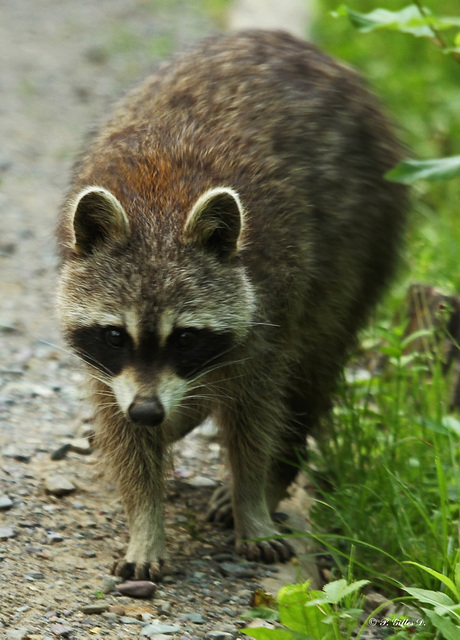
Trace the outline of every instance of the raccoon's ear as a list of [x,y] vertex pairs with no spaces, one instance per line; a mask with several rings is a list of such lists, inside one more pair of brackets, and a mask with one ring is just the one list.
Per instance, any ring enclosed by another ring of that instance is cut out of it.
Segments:
[[230,188],[213,188],[205,193],[197,200],[186,221],[184,231],[185,240],[198,245],[224,259],[229,258],[237,254],[241,247],[241,234],[243,226],[243,209],[238,194]]
[[74,202],[72,211],[74,238],[74,249],[81,255],[89,255],[96,247],[106,243],[113,244],[117,242],[126,242],[129,234],[129,220],[121,204],[116,197],[103,187],[90,186],[81,191]]

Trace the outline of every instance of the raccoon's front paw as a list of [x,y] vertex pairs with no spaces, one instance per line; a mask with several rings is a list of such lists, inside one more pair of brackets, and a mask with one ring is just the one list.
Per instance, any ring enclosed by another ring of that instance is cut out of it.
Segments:
[[295,555],[295,551],[291,545],[285,540],[281,538],[279,539],[256,541],[237,539],[236,544],[236,550],[239,555],[245,556],[248,560],[264,562],[264,563],[271,564],[278,562],[286,562]]
[[167,560],[162,558],[149,562],[132,562],[124,558],[115,562],[112,569],[112,574],[126,579],[143,580],[160,581],[164,574],[168,572]]
[[232,495],[230,485],[223,485],[215,490],[210,500],[206,516],[207,521],[223,524],[230,529],[233,525],[234,521],[232,505]]

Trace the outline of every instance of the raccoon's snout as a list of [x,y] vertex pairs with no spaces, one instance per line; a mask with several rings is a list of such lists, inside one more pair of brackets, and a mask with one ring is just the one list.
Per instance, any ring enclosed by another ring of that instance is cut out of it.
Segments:
[[163,406],[157,398],[149,399],[151,398],[138,398],[140,399],[135,399],[129,407],[128,412],[130,418],[134,423],[145,426],[157,426],[161,424],[165,417],[165,411]]

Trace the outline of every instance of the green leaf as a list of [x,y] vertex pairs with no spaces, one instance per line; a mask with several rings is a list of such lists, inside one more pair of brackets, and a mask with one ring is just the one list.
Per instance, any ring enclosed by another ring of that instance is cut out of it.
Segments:
[[456,586],[452,580],[446,576],[434,570],[419,563],[412,561],[405,561],[405,564],[410,564],[415,566],[419,568],[428,573],[442,582],[452,593],[457,600],[460,601],[460,595],[457,590]]
[[311,602],[307,603],[307,607],[313,604],[320,604],[324,602],[331,604],[337,604],[347,596],[354,592],[359,590],[364,586],[370,582],[366,580],[357,581],[348,585],[346,579],[341,579],[336,581],[326,584],[323,589],[324,594],[323,598],[319,598]]
[[422,589],[404,587],[405,591],[414,597],[419,601],[434,606],[436,612],[442,614],[452,609],[455,605],[451,598],[445,593]]
[[444,639],[447,640],[459,640],[460,636],[460,626],[455,624],[450,619],[441,616],[433,611],[424,609],[425,612],[430,619],[434,626],[441,632]]
[[[336,17],[347,16],[352,24],[360,31],[366,33],[382,28],[399,31],[413,35],[417,37],[433,37],[433,32],[429,25],[432,21],[431,16],[422,16],[416,5],[410,5],[399,11],[391,11],[379,8],[369,13],[365,14],[354,11],[350,9],[346,6],[342,5],[332,14]],[[425,13],[429,14],[428,9]]]
[[404,160],[385,175],[386,180],[407,184],[411,184],[420,179],[435,180],[445,180],[453,177],[460,173],[460,156],[453,156],[451,157],[421,161],[413,160]]

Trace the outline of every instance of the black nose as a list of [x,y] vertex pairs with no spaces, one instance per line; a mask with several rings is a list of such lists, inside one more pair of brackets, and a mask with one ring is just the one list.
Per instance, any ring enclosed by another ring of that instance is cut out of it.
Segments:
[[165,412],[161,402],[157,399],[138,399],[131,404],[128,410],[129,416],[134,423],[146,426],[157,426],[164,420]]

